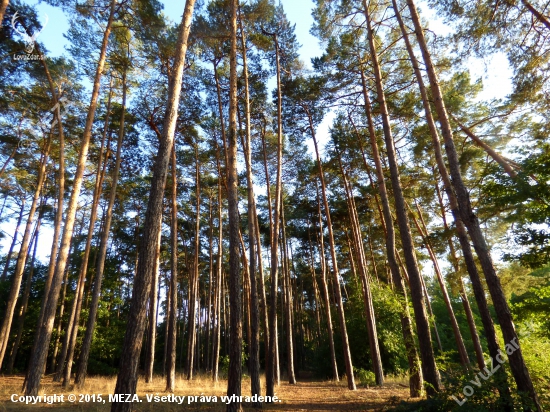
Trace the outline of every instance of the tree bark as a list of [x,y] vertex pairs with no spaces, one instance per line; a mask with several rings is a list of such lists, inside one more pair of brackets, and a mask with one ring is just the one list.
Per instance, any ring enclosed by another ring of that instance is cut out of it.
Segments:
[[321,270],[321,283],[323,296],[325,303],[325,311],[330,352],[333,377],[335,381],[339,382],[339,377],[334,344],[334,336],[331,316],[329,288],[328,287],[326,274],[327,270],[325,257],[324,238],[324,233],[321,210],[321,204],[318,184],[316,180],[316,201],[318,208],[317,212],[319,220],[319,251]]
[[[53,381],[60,381],[64,370],[63,383],[63,387],[67,388],[70,382],[71,372],[81,311],[82,300],[87,273],[92,241],[99,202],[101,196],[108,158],[103,159],[105,142],[106,137],[108,133],[112,92],[112,78],[111,81],[106,113],[97,169],[96,180],[94,190],[85,249],[79,272],[79,277],[72,306],[66,333],[63,340],[61,355]],[[111,138],[109,137],[107,152],[110,148]],[[67,366],[64,368],[67,355],[68,354]]]
[[437,259],[429,241],[427,230],[421,212],[417,204],[416,206],[422,225],[420,225],[414,213],[407,203],[407,206],[419,233],[432,261],[438,282],[442,292],[444,302],[448,312],[460,359],[461,364],[466,371],[470,368],[470,362],[458,324],[443,277]]
[[174,393],[176,374],[176,359],[177,315],[178,259],[178,246],[177,231],[178,227],[177,220],[177,173],[175,143],[171,157],[172,180],[171,197],[171,251],[170,270],[171,274],[169,292],[169,308],[167,341],[166,345],[167,349],[167,355],[166,392]]
[[[259,353],[259,328],[260,319],[257,284],[256,261],[256,244],[260,234],[256,230],[257,217],[256,214],[253,184],[253,177],[251,153],[251,137],[252,139],[250,120],[250,103],[246,39],[239,7],[239,23],[241,35],[240,37],[242,52],[245,101],[245,128],[246,142],[242,136],[242,144],[245,158],[247,185],[247,199],[249,254],[250,298],[250,324],[249,371],[251,379],[251,396],[261,396]],[[252,406],[256,408],[262,408],[262,402],[253,402]]]
[[329,238],[330,252],[333,268],[333,277],[336,306],[338,311],[340,326],[340,330],[342,341],[348,389],[352,390],[356,390],[351,356],[351,352],[349,346],[345,316],[341,293],[340,280],[339,281],[340,273],[338,267],[336,255],[336,249],[329,206],[326,191],[326,187],[323,169],[313,125],[310,118],[310,131],[314,145],[317,162],[319,179],[321,184],[321,189],[322,201],[324,206]]
[[242,373],[242,338],[241,289],[240,248],[238,198],[237,151],[237,33],[237,14],[238,4],[237,0],[230,0],[230,71],[229,94],[229,128],[228,141],[227,188],[229,225],[229,294],[231,310],[230,317],[230,332],[229,365],[227,391],[227,396],[234,396],[239,397],[227,405],[226,412],[242,411],[240,401]]
[[[383,385],[384,381],[384,377],[378,340],[371,288],[370,284],[371,280],[368,272],[360,228],[359,220],[353,196],[353,192],[343,167],[340,154],[337,148],[338,161],[342,175],[343,182],[348,203],[349,216],[353,235],[353,242],[355,246],[362,286],[363,298],[365,309],[365,315],[367,322],[367,329],[369,337],[369,341],[370,355],[377,385]],[[353,261],[353,255],[351,252],[351,261]]]
[[200,166],[198,152],[198,146],[195,142],[194,148],[195,154],[195,172],[196,194],[195,228],[194,251],[193,273],[190,275],[189,286],[190,290],[189,317],[188,360],[187,380],[193,380],[194,363],[196,363],[195,354],[198,344],[197,326],[196,322],[197,312],[197,300],[200,305],[199,282],[199,265],[200,243],[200,209],[201,197],[200,174]]

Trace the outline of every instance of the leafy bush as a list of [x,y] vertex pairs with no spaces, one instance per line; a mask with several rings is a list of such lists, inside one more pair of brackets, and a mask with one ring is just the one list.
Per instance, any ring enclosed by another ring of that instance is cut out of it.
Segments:
[[367,387],[376,385],[376,381],[375,374],[371,371],[366,370],[359,368],[354,368],[355,370],[356,377],[357,377],[361,385]]

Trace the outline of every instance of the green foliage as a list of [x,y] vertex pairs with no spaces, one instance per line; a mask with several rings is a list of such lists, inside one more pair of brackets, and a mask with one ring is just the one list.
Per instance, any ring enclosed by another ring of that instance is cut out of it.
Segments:
[[365,370],[360,368],[355,368],[354,372],[360,383],[362,385],[368,388],[369,386],[373,386],[376,384],[376,380],[374,372]]

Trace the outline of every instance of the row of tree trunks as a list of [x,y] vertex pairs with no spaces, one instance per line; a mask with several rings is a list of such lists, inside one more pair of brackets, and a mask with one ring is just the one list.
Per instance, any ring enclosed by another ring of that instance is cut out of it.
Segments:
[[[87,238],[78,278],[77,285],[65,334],[63,340],[60,358],[57,362],[56,374],[54,376],[54,381],[60,381],[64,371],[68,371],[64,377],[63,384],[64,388],[69,383],[73,356],[75,348],[81,310],[82,301],[93,237],[99,202],[103,188],[103,182],[105,175],[108,158],[104,158],[106,137],[108,133],[111,107],[112,91],[112,77],[108,96],[107,107],[99,154],[93,197],[90,213]],[[110,150],[111,138],[109,134],[109,140],[107,144],[107,150]],[[68,352],[70,360],[65,367]]]
[[441,385],[432,345],[429,324],[423,300],[421,276],[418,266],[401,186],[400,178],[390,120],[387,108],[380,67],[375,42],[370,12],[366,0],[363,0],[364,12],[366,18],[370,53],[370,58],[373,68],[376,87],[377,100],[382,120],[385,144],[391,179],[396,212],[402,247],[404,253],[416,322],[420,352],[420,357],[422,361],[423,376],[427,384],[426,390],[429,396],[440,390]]
[[[407,353],[407,357],[409,366],[409,385],[411,397],[417,397],[421,396],[423,388],[423,376],[418,353],[416,346],[405,284],[400,272],[396,256],[395,243],[395,231],[385,182],[385,178],[380,157],[372,113],[371,103],[368,95],[365,75],[363,69],[360,70],[365,112],[367,119],[369,139],[376,172],[379,193],[381,202],[381,207],[379,204],[376,195],[375,197],[378,207],[381,223],[385,232],[386,254],[391,275],[390,279],[392,280],[402,306],[401,318],[402,332]],[[373,181],[361,146],[364,163],[372,186]],[[405,276],[407,272],[402,272]]]
[[[36,184],[36,188],[32,200],[18,256],[14,273],[12,279],[10,291],[8,298],[4,317],[0,331],[0,368],[2,364],[6,353],[13,319],[22,281],[32,234],[33,224],[36,211],[38,207],[46,175],[47,163],[51,146],[53,130],[50,130],[44,146],[40,160],[40,165]],[[24,206],[24,201],[18,221],[18,224],[14,236],[15,241],[22,218]],[[6,264],[7,267],[13,246],[13,241],[12,243]]]
[[65,223],[55,270],[47,296],[44,302],[44,308],[31,356],[25,382],[25,395],[37,396],[47,357],[48,350],[55,318],[55,314],[61,286],[66,267],[73,231],[78,201],[82,184],[90,142],[102,75],[107,53],[107,46],[115,14],[116,0],[111,0],[109,15],[103,36],[99,59],[94,79],[92,94],[88,111],[83,135],[80,146],[76,171],[74,178],[73,188],[66,213]]
[[[362,286],[364,306],[365,306],[365,315],[367,322],[367,329],[369,337],[369,344],[371,359],[377,385],[383,385],[384,381],[384,377],[380,352],[372,297],[371,286],[370,287],[371,280],[366,261],[357,211],[353,195],[353,191],[342,164],[340,153],[337,148],[338,160],[343,181],[348,207],[349,217],[353,235],[353,247],[357,259]],[[353,254],[350,254],[351,260],[353,264]]]
[[411,17],[428,76],[434,104],[438,117],[445,146],[452,184],[455,192],[458,205],[458,214],[467,229],[479,259],[496,312],[501,328],[505,342],[509,343],[513,342],[518,345],[518,349],[508,356],[510,367],[519,391],[526,393],[534,404],[537,411],[542,410],[521,350],[521,346],[515,328],[512,317],[490,254],[489,248],[480,227],[479,221],[472,208],[468,191],[462,178],[458,156],[454,142],[453,135],[437,74],[426,41],[418,12],[413,0],[407,0],[407,4]]

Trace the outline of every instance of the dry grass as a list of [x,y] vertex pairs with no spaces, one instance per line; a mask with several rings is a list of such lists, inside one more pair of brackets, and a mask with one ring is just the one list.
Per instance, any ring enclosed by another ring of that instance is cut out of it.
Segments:
[[[345,382],[319,381],[306,380],[299,381],[297,385],[290,385],[284,382],[276,389],[276,394],[282,402],[265,404],[263,410],[284,411],[375,411],[408,398],[408,387],[399,379],[389,379],[383,388],[360,388],[356,391],[348,391]],[[65,394],[65,398],[70,394],[102,394],[106,403],[67,402],[49,405],[44,403],[32,405],[11,402],[10,398],[12,394],[20,394],[23,377],[19,376],[0,377],[0,411],[33,411],[39,409],[49,409],[56,412],[67,411],[110,411],[108,396],[114,392],[116,377],[88,377],[84,388],[78,389],[71,387],[65,391],[58,383],[53,382],[51,376],[43,379],[40,394]],[[133,410],[141,412],[173,412],[182,410],[223,411],[225,407],[220,398],[226,394],[226,381],[221,381],[215,384],[206,376],[199,376],[189,382],[178,375],[174,394],[181,396],[202,395],[219,397],[217,403],[188,403],[186,398],[183,404],[147,402],[146,394],[165,396],[165,381],[159,376],[155,377],[152,383],[146,383],[141,378],[138,385],[138,395],[142,402],[133,404]],[[242,393],[247,396],[250,392],[250,381],[246,377],[243,381]],[[244,411],[255,410],[243,403]],[[261,391],[265,394],[265,383]]]

